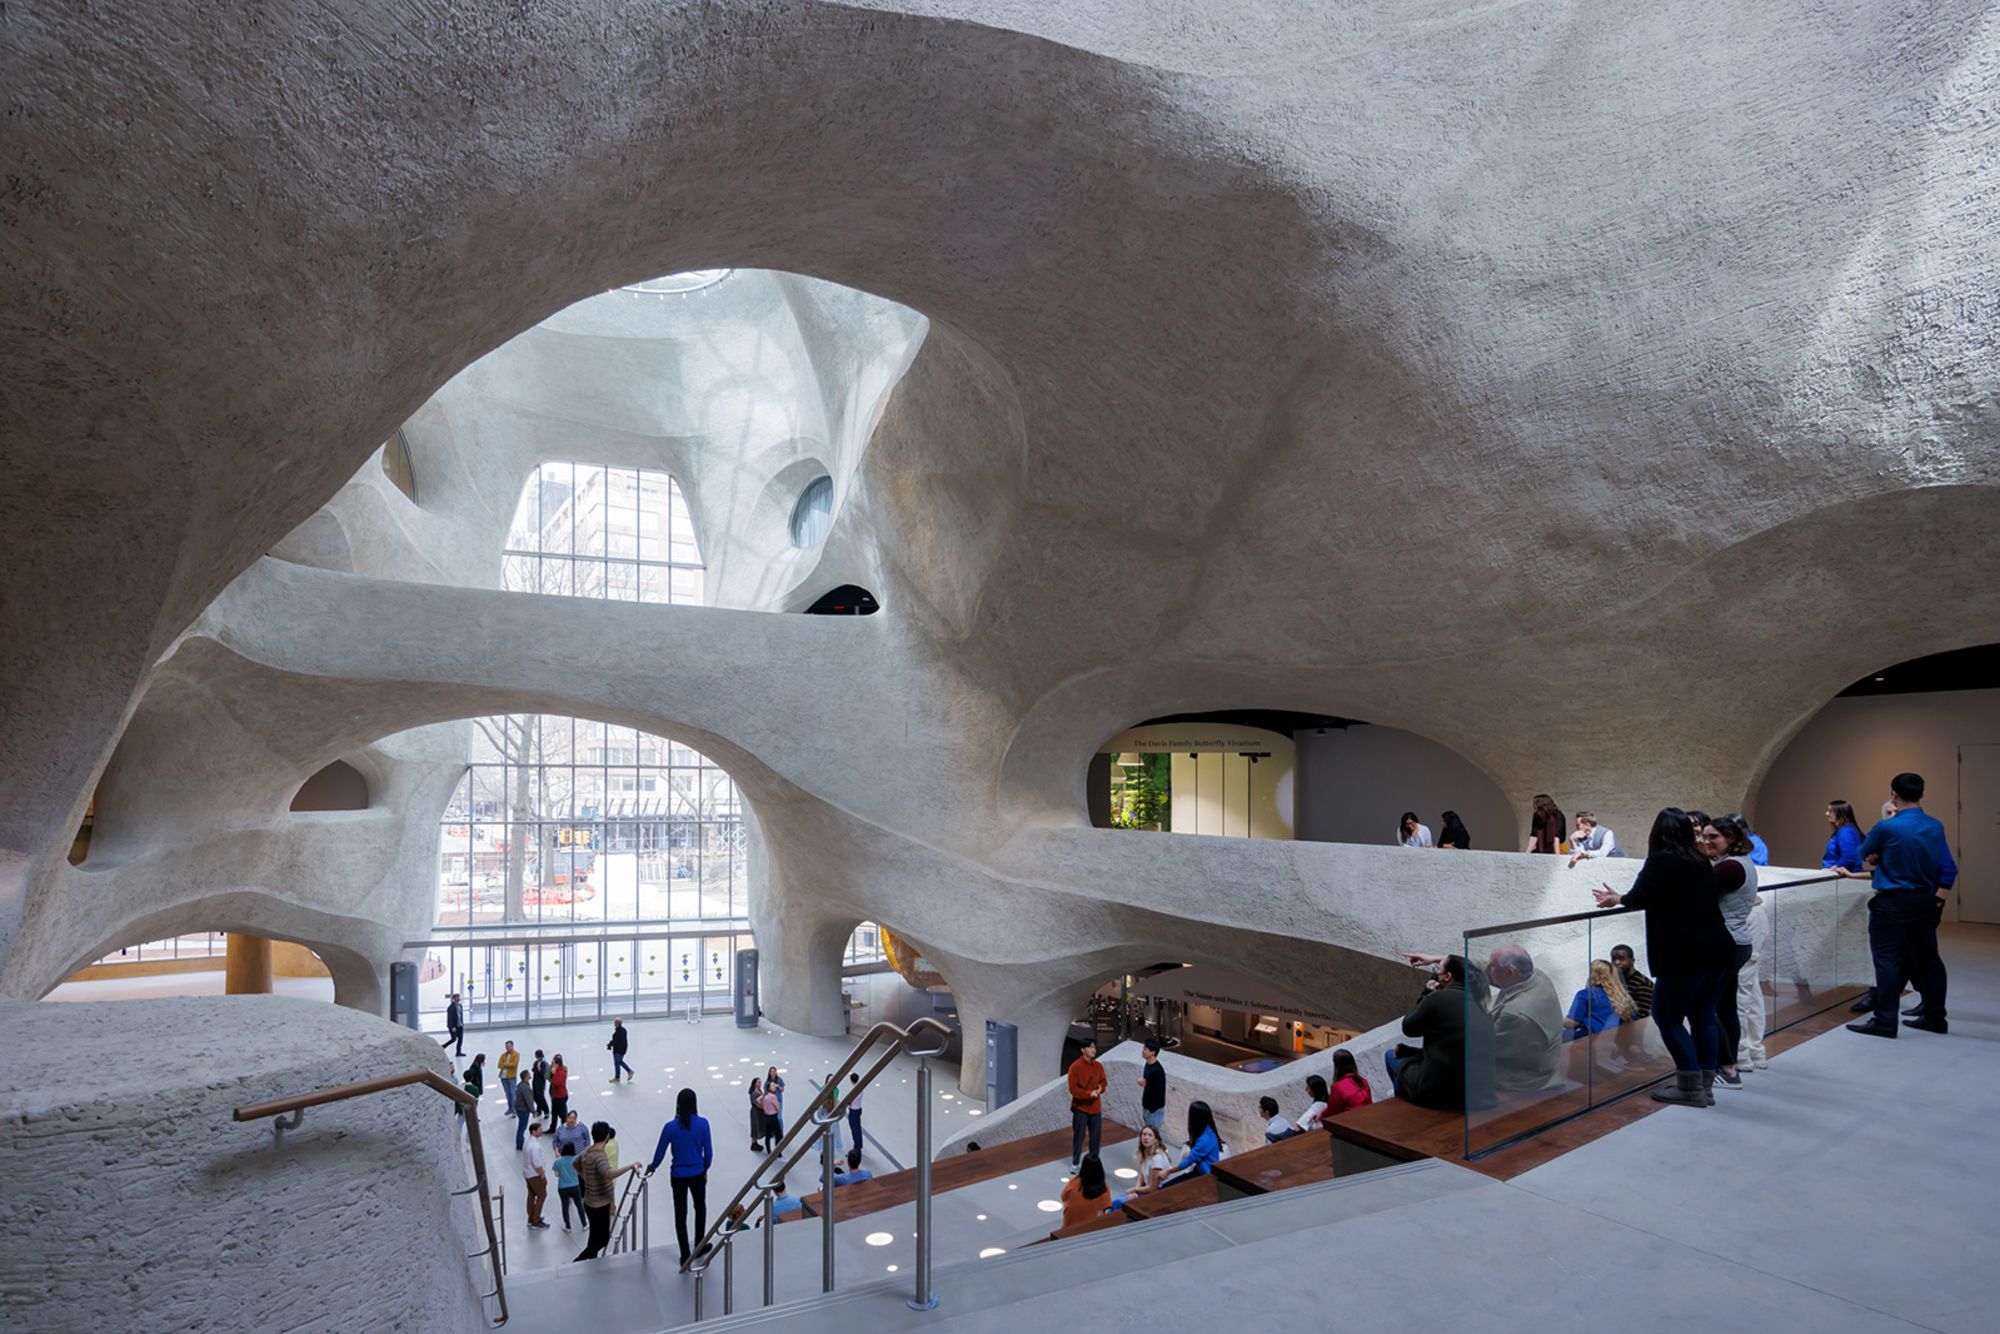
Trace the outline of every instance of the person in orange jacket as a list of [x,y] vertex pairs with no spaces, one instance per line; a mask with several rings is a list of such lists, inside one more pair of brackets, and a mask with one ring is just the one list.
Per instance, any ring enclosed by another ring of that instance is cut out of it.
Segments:
[[1087,1133],[1090,1154],[1099,1154],[1101,1144],[1102,1118],[1101,1098],[1108,1085],[1104,1067],[1096,1060],[1097,1048],[1094,1041],[1083,1044],[1079,1057],[1068,1068],[1067,1079],[1071,1102],[1073,1131],[1072,1172],[1079,1170]]

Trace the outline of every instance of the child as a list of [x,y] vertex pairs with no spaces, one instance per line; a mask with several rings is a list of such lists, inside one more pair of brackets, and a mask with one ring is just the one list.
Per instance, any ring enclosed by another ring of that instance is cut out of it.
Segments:
[[571,1230],[570,1209],[574,1202],[579,1224],[587,1224],[583,1203],[583,1193],[576,1166],[576,1147],[574,1143],[565,1143],[552,1166],[557,1182],[565,1232]]

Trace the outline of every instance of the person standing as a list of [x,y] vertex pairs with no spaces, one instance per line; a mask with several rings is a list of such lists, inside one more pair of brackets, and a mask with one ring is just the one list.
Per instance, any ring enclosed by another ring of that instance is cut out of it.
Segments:
[[614,1019],[614,1029],[610,1040],[606,1045],[614,1057],[614,1075],[610,1082],[619,1083],[620,1071],[630,1078],[636,1078],[636,1073],[625,1059],[628,1051],[629,1036],[622,1023],[622,1019]]
[[783,1120],[783,1097],[786,1085],[776,1067],[768,1067],[764,1085],[767,1094],[775,1094],[777,1101],[775,1112],[780,1135],[782,1134]]
[[1101,1098],[1108,1085],[1103,1067],[1097,1060],[1097,1047],[1093,1040],[1083,1044],[1079,1055],[1066,1072],[1071,1105],[1073,1134],[1072,1173],[1079,1171],[1087,1135],[1090,1153],[1097,1154],[1101,1146],[1102,1118]]
[[[1743,1087],[1738,1063],[1742,1033],[1740,1006],[1742,973],[1747,969],[1755,981],[1754,942],[1749,921],[1757,893],[1757,868],[1752,861],[1748,831],[1735,816],[1720,816],[1712,819],[1696,833],[1697,847],[1713,861],[1719,894],[1718,903],[1735,948],[1735,966],[1718,1002],[1720,1041],[1716,1086],[1735,1090]],[[1761,990],[1757,1001],[1761,1010]]]
[[1160,1060],[1159,1040],[1153,1037],[1145,1042],[1142,1049],[1144,1062],[1138,1082],[1142,1089],[1143,1124],[1163,1134],[1166,1099],[1166,1076]]
[[[577,1150],[574,1144],[565,1143],[560,1146],[552,1165],[560,1200],[564,1232],[571,1231],[571,1210],[574,1205],[577,1223],[587,1225],[588,1217],[584,1209],[581,1186],[577,1171]],[[588,1138],[587,1130],[584,1137]]]
[[[1913,983],[1921,997],[1917,1016],[1908,1020],[1908,1027],[1940,1034],[1948,1032],[1946,1009],[1947,974],[1936,944],[1944,900],[1958,875],[1941,823],[1921,809],[1926,784],[1920,775],[1907,772],[1896,775],[1890,785],[1895,813],[1871,828],[1859,851],[1863,865],[1869,868],[1874,892],[1869,902],[1869,936],[1875,971],[1874,1017],[1846,1028],[1865,1035],[1893,1038],[1897,1035],[1898,1009],[1904,981]],[[1862,874],[1842,867],[1835,873],[1847,879]]]
[[513,1090],[513,1101],[511,1109],[517,1120],[517,1151],[523,1149],[527,1133],[527,1129],[533,1114],[533,1100],[531,1087],[525,1082],[516,1081]]
[[589,1128],[579,1122],[576,1112],[567,1113],[562,1123],[558,1125],[554,1133],[555,1142],[559,1149],[566,1146],[573,1148],[575,1153],[579,1156],[588,1151],[591,1141]]
[[478,1053],[465,1073],[463,1084],[467,1091],[477,1096],[483,1096],[485,1069],[485,1053]]
[[507,1105],[511,1112],[515,1107],[515,1097],[520,1059],[520,1054],[510,1039],[504,1043],[504,1048],[497,1061],[497,1066],[501,1084]]
[[578,1261],[598,1258],[610,1243],[612,1212],[616,1201],[615,1190],[616,1179],[627,1172],[637,1170],[638,1164],[632,1164],[621,1170],[612,1165],[603,1147],[616,1133],[608,1123],[599,1120],[591,1126],[592,1147],[578,1158],[577,1167],[588,1231],[586,1248],[574,1258]]
[[455,1056],[460,1058],[464,1056],[463,1047],[464,1026],[463,1021],[463,1012],[460,994],[453,992],[450,996],[446,1012],[447,1039],[444,1045],[455,1046]]
[[676,1114],[664,1125],[653,1157],[645,1172],[650,1178],[671,1151],[670,1180],[674,1206],[676,1234],[682,1264],[691,1257],[687,1212],[691,1197],[695,1213],[694,1237],[697,1241],[706,1231],[706,1182],[714,1156],[708,1120],[698,1115],[697,1097],[693,1088],[682,1088],[677,1095]]
[[528,1227],[539,1230],[550,1227],[543,1217],[548,1187],[548,1158],[542,1123],[537,1120],[529,1126],[527,1140],[520,1147],[526,1187]]
[[767,1150],[776,1148],[784,1133],[780,1097],[768,1081],[764,1086],[762,1098],[758,1106],[763,1118],[763,1127]]
[[560,1122],[567,1116],[569,1096],[567,1084],[568,1072],[560,1053],[556,1053],[549,1068],[549,1079],[552,1115],[556,1121]]
[[862,1132],[862,1100],[864,1091],[861,1087],[858,1074],[851,1074],[850,1079],[853,1090],[852,1098],[848,1106],[847,1119],[852,1138],[852,1143],[849,1151],[850,1165],[858,1164],[864,1143]]
[[1561,851],[1562,844],[1567,840],[1567,822],[1564,814],[1549,794],[1543,793],[1534,797],[1530,835],[1525,851],[1529,853],[1555,854]]
[[531,1069],[532,1090],[535,1109],[538,1114],[550,1118],[553,1124],[553,1111],[546,1097],[549,1067],[542,1050],[538,1048],[534,1054],[534,1059]]
[[764,1091],[761,1079],[751,1079],[748,1089],[749,1118],[752,1152],[766,1152],[766,1126],[763,1110]]
[[1851,804],[1842,799],[1833,799],[1826,805],[1825,816],[1831,833],[1823,851],[1822,869],[1844,868],[1858,872],[1863,869],[1859,850],[1864,840]]
[[1650,965],[1656,970],[1652,1018],[1676,1064],[1676,1086],[1651,1090],[1654,1100],[1698,1107],[1713,1107],[1712,1087],[1720,1048],[1717,1007],[1723,987],[1735,985],[1736,947],[1722,916],[1715,871],[1694,844],[1694,828],[1685,810],[1669,807],[1658,812],[1649,838],[1648,855],[1630,889],[1621,895],[1606,885],[1593,891],[1598,907],[1629,906],[1643,910]]

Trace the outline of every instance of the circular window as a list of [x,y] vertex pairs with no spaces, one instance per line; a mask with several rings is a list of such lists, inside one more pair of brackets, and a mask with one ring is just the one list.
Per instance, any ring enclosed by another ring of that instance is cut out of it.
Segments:
[[831,525],[833,486],[830,476],[822,475],[806,486],[795,505],[790,521],[790,536],[795,547],[809,549],[818,545],[824,540]]
[[731,275],[734,270],[725,268],[688,271],[622,286],[621,290],[635,293],[663,295],[689,293],[715,285]]

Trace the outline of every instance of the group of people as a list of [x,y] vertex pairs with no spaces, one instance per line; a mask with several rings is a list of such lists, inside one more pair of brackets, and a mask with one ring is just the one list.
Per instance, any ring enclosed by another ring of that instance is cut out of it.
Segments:
[[[1111,1194],[1101,1153],[1102,1101],[1109,1084],[1094,1042],[1085,1042],[1066,1072],[1072,1112],[1071,1175],[1061,1195],[1064,1228],[1124,1207],[1127,1201],[1191,1176],[1208,1174],[1227,1151],[1207,1101],[1191,1100],[1187,1111],[1184,1148],[1177,1161],[1169,1150],[1165,1129],[1167,1085],[1159,1038],[1148,1038],[1142,1045],[1142,1066],[1138,1079],[1142,1118],[1133,1156],[1138,1182],[1120,1195]],[[1268,1144],[1313,1130],[1331,1130],[1330,1121],[1347,1110],[1373,1102],[1373,1090],[1350,1051],[1341,1048],[1333,1054],[1333,1080],[1316,1073],[1306,1077],[1307,1106],[1295,1120],[1283,1117],[1275,1097],[1260,1098],[1260,1110],[1268,1118],[1265,1139]]]
[[[1409,954],[1409,962],[1434,974],[1402,1024],[1405,1035],[1424,1039],[1421,1048],[1400,1044],[1384,1057],[1396,1091],[1416,1104],[1451,1110],[1487,1106],[1504,1090],[1542,1088],[1555,1079],[1563,1040],[1618,1030],[1610,1063],[1617,1065],[1637,1022],[1650,1016],[1676,1066],[1674,1084],[1651,1091],[1660,1102],[1712,1107],[1715,1089],[1741,1089],[1743,1071],[1767,1068],[1760,962],[1771,950],[1768,915],[1759,911],[1758,872],[1769,856],[1743,818],[1670,807],[1657,813],[1644,863],[1629,889],[1620,894],[1606,885],[1592,891],[1599,906],[1643,909],[1650,978],[1638,969],[1632,948],[1622,944],[1591,964],[1588,979],[1563,1012],[1555,987],[1524,948],[1507,944],[1493,949],[1483,968],[1458,955]],[[1910,1028],[1947,1033],[1945,969],[1937,948],[1937,925],[1957,872],[1940,823],[1922,810],[1924,779],[1911,772],[1892,778],[1884,818],[1863,836],[1846,801],[1829,803],[1825,866],[1843,877],[1870,877],[1869,930],[1876,986],[1855,1008],[1874,1012],[1848,1029],[1872,1036],[1895,1038],[1900,1016]],[[1537,798],[1538,839],[1562,841],[1562,813]],[[1913,983],[1921,999],[1911,1010],[1898,1014],[1905,981]]]
[[1441,831],[1434,841],[1431,829],[1420,821],[1414,811],[1407,811],[1399,818],[1397,840],[1403,846],[1411,848],[1445,848],[1470,851],[1472,845],[1469,832],[1457,812],[1446,809],[1441,815]]

